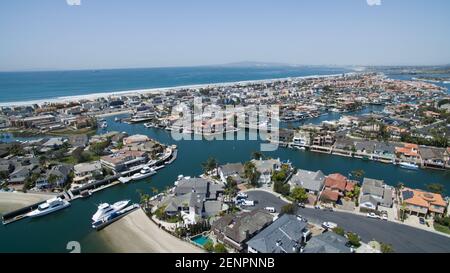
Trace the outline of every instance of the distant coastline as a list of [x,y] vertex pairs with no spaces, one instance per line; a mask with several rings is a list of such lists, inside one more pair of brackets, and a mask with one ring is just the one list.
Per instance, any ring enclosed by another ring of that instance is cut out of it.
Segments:
[[170,87],[165,87],[142,89],[118,91],[106,92],[102,92],[80,95],[65,96],[45,99],[5,102],[0,102],[0,107],[15,106],[26,106],[36,104],[41,105],[46,103],[69,102],[85,100],[94,100],[98,98],[112,96],[137,95],[151,93],[162,93],[172,91],[177,91],[185,89],[212,87],[224,87],[243,84],[269,83],[275,81],[281,81],[290,79],[293,80],[298,80],[312,78],[318,78],[335,77],[344,74],[358,73],[356,72],[348,72],[344,73],[323,75],[314,75],[291,77],[273,78],[254,80],[234,81],[228,82],[185,85],[174,86]]

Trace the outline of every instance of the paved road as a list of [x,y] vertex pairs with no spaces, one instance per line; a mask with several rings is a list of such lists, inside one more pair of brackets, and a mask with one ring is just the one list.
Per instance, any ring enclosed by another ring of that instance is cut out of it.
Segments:
[[252,207],[245,207],[245,209],[253,210],[256,209],[263,209],[266,207],[274,207],[276,210],[276,212],[280,212],[282,207],[288,203],[284,201],[275,195],[268,192],[259,190],[254,190],[256,191],[250,191],[246,192],[248,195],[248,200],[252,200],[259,201]]
[[400,253],[430,253],[441,252],[450,253],[450,238],[441,235],[400,224],[377,219],[373,219],[358,215],[343,212],[318,210],[307,208],[303,209],[299,208],[297,213],[308,219],[310,222],[319,224],[325,221],[329,221],[334,222],[347,231],[355,232],[361,237],[362,241],[366,242],[374,240],[392,245],[395,252]]

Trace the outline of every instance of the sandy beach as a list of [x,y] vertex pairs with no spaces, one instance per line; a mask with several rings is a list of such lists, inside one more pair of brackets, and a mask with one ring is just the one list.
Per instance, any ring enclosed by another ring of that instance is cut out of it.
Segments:
[[0,213],[4,213],[19,209],[28,205],[31,205],[54,197],[53,195],[49,194],[26,193],[16,192],[0,192]]
[[143,89],[109,92],[93,93],[85,95],[67,96],[52,98],[37,100],[22,101],[4,102],[0,102],[0,107],[13,106],[23,106],[36,104],[41,105],[47,103],[54,103],[71,102],[87,100],[91,101],[99,98],[113,96],[130,96],[134,95],[137,96],[142,94],[153,93],[153,94],[177,91],[184,89],[192,89],[210,87],[226,87],[236,85],[241,85],[258,84],[269,83],[275,81],[292,80],[296,80],[316,78],[321,78],[341,76],[343,74],[330,74],[328,75],[316,75],[293,77],[263,79],[261,80],[254,80],[240,81],[216,83],[211,83],[188,85],[184,85],[168,87],[164,87]]
[[171,235],[157,226],[154,222],[149,219],[141,209],[138,209],[114,223],[110,225],[98,232],[101,239],[109,248],[114,250],[114,252],[129,253],[198,253],[205,252],[200,248],[195,246],[187,242],[181,240]]

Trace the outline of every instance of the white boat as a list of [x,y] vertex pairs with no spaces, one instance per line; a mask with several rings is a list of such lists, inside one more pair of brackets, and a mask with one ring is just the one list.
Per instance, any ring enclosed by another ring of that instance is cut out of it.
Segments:
[[152,123],[144,123],[144,125],[146,128],[150,128],[153,127]]
[[405,162],[400,162],[399,165],[402,168],[408,169],[415,170],[419,169],[419,166],[417,164]]
[[133,181],[144,179],[149,177],[155,174],[156,174],[156,170],[155,172],[154,169],[149,168],[151,167],[146,166],[138,173],[134,174],[131,178],[131,180],[135,180]]
[[45,215],[65,208],[71,205],[68,201],[64,200],[59,197],[55,197],[55,198],[50,199],[39,205],[37,209],[34,210],[27,214],[28,217],[36,217]]
[[117,122],[119,122],[121,120],[117,117],[115,117],[114,121]]
[[111,205],[107,203],[103,203],[99,205],[97,210],[95,214],[91,218],[93,222],[96,222],[107,217],[113,213],[121,210],[127,206],[130,201],[131,200],[122,200],[124,201],[119,201]]
[[108,127],[108,125],[106,121],[105,121],[101,124],[101,128],[105,128],[104,129]]
[[121,177],[118,179],[121,183],[125,184],[131,181],[133,179],[130,177]]

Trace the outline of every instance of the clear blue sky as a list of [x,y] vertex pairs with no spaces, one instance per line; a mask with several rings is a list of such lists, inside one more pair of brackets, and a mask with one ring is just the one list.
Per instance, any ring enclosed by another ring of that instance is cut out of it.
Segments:
[[369,6],[365,0],[285,0],[281,1],[243,0],[81,0],[81,6],[69,6],[65,0],[1,0],[0,5],[0,70],[69,69],[133,67],[188,66],[251,61],[322,65],[330,64],[343,65],[371,65],[450,64],[450,0],[382,0],[381,5]]

